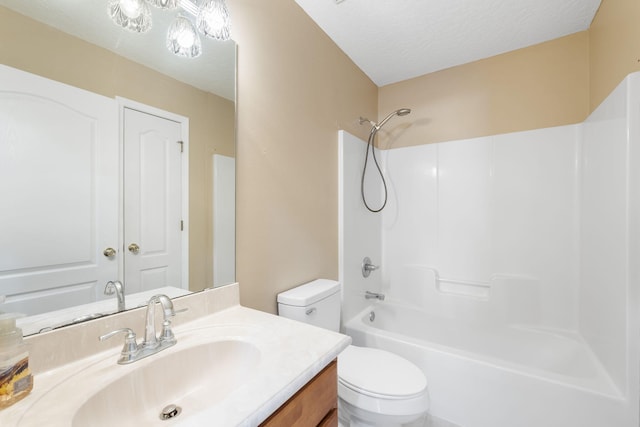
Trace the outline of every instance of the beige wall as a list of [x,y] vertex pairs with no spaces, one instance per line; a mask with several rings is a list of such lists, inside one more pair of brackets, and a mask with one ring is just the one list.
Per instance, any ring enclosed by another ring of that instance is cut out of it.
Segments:
[[636,0],[603,0],[589,30],[530,47],[379,88],[379,115],[383,116],[396,108],[407,107],[414,109],[406,128],[398,120],[398,129],[391,129],[389,134],[381,133],[380,144],[382,148],[390,148],[489,135],[582,122],[616,86],[630,73],[640,70],[640,26],[636,23],[640,14],[640,3]]
[[590,110],[595,109],[614,88],[630,73],[640,70],[640,2],[636,0],[603,0],[590,28]]
[[190,117],[190,218],[190,261],[189,270],[192,289],[201,289],[206,284],[212,284],[211,194],[212,188],[211,153],[234,156],[234,126],[235,104],[230,101],[179,82],[119,56],[8,10],[0,6],[0,63],[20,69],[110,97],[120,96],[185,116]]
[[379,112],[381,117],[400,107],[412,108],[412,114],[404,121],[412,124],[401,132],[394,132],[393,126],[389,127],[390,133],[386,141],[382,133],[381,147],[388,148],[462,139],[580,122],[587,118],[589,101],[589,37],[586,31],[548,42],[386,86],[379,89]]
[[337,167],[337,131],[342,128],[365,137],[368,130],[358,125],[357,120],[360,115],[376,116],[377,88],[335,45],[292,0],[228,0],[233,23],[233,37],[238,43],[238,137],[237,272],[243,305],[271,312],[276,311],[276,293],[317,277],[338,279]]

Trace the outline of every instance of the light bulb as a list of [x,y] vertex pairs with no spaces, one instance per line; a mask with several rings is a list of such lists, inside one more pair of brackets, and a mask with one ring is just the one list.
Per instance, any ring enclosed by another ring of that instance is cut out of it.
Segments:
[[169,51],[179,56],[194,58],[201,54],[201,40],[192,22],[184,16],[178,16],[169,27],[166,44]]
[[121,10],[127,17],[131,19],[135,19],[139,17],[142,12],[143,4],[140,0],[120,0],[119,2]]
[[228,10],[224,1],[225,0],[205,0],[200,9],[197,18],[197,27],[202,33],[209,37],[220,40],[228,40],[230,36],[230,20]]
[[151,27],[151,13],[148,5],[142,0],[110,0],[109,2],[108,11],[109,15],[116,24],[128,30],[141,33],[148,31]]
[[189,48],[195,43],[195,36],[196,36],[193,32],[189,31],[182,31],[177,35],[176,40],[180,47],[188,49]]

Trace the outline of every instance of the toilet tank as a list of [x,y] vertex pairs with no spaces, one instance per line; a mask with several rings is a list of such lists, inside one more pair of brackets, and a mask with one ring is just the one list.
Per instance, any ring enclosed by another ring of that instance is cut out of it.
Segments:
[[283,317],[289,318],[320,327],[338,332],[340,323],[340,284],[336,281],[324,279],[318,279],[291,289],[277,295],[278,308],[278,314]]

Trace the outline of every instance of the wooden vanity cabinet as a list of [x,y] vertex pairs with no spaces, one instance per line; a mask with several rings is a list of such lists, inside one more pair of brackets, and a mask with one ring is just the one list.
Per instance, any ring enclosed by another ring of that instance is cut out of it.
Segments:
[[323,371],[318,374],[260,425],[262,427],[334,427],[338,427],[337,404],[337,361],[333,360]]

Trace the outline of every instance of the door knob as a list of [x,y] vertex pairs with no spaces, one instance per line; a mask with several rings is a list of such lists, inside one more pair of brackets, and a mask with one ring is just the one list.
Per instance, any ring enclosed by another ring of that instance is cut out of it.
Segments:
[[131,243],[128,247],[128,249],[131,253],[136,254],[138,254],[140,249],[140,247],[135,243]]
[[103,255],[108,258],[112,258],[115,257],[116,253],[116,250],[110,247],[108,247],[103,251]]

